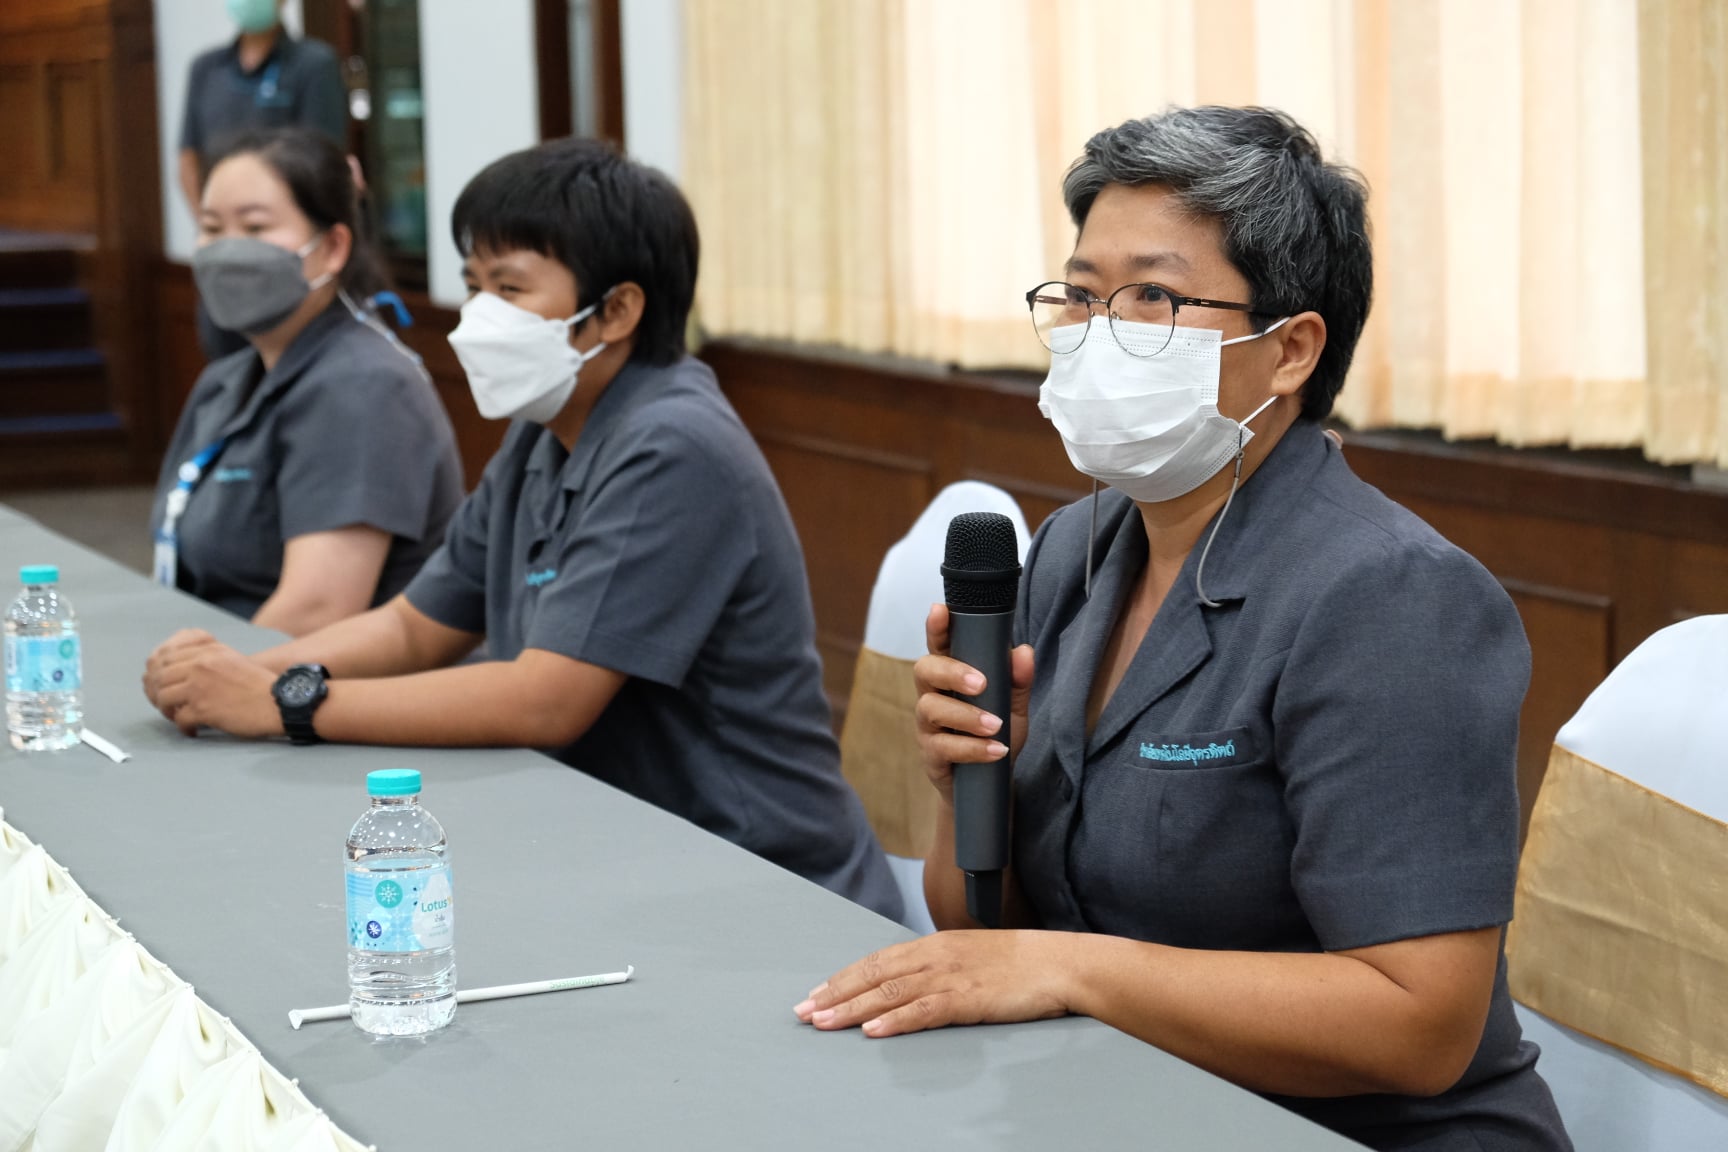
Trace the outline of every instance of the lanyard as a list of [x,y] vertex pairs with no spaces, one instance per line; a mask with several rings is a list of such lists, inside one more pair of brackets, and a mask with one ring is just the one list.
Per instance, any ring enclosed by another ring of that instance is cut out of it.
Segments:
[[178,467],[176,486],[167,495],[162,524],[156,536],[153,570],[154,581],[163,587],[175,588],[177,579],[177,524],[187,507],[191,494],[209,467],[225,447],[228,437],[223,435]]

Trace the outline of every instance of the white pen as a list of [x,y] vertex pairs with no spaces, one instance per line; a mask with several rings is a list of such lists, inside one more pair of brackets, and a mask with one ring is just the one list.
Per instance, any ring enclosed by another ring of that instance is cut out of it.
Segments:
[[[633,976],[634,967],[629,965],[625,971],[585,976],[470,989],[458,989],[456,996],[457,1003],[464,1003],[624,983]],[[302,1010],[291,1010],[288,1015],[292,1028],[298,1029],[305,1023],[348,1018],[351,1012],[348,1004]]]

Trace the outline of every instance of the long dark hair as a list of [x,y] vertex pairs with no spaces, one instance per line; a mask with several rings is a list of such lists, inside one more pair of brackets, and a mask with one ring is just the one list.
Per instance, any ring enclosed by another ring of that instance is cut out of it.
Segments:
[[337,280],[356,304],[364,305],[372,295],[389,287],[383,264],[366,235],[358,193],[346,155],[327,136],[302,126],[246,131],[223,140],[201,172],[201,187],[220,162],[239,155],[256,155],[286,184],[297,207],[321,233],[336,224],[344,225],[353,237],[349,257]]

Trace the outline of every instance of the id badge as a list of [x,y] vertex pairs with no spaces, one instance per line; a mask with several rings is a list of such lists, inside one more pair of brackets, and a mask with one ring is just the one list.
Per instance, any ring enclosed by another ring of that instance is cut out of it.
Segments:
[[159,533],[156,538],[153,555],[153,580],[160,586],[170,589],[177,587],[177,544],[173,536]]

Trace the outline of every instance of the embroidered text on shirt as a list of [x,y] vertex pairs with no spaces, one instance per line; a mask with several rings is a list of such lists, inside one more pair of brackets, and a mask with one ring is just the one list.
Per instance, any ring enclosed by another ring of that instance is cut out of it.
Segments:
[[1237,755],[1233,739],[1222,745],[1213,743],[1197,748],[1191,745],[1160,744],[1142,743],[1139,750],[1140,757],[1149,760],[1169,762],[1196,762],[1230,758]]
[[553,568],[548,568],[540,571],[526,573],[526,586],[533,588],[538,588],[548,583],[556,577],[557,571]]

